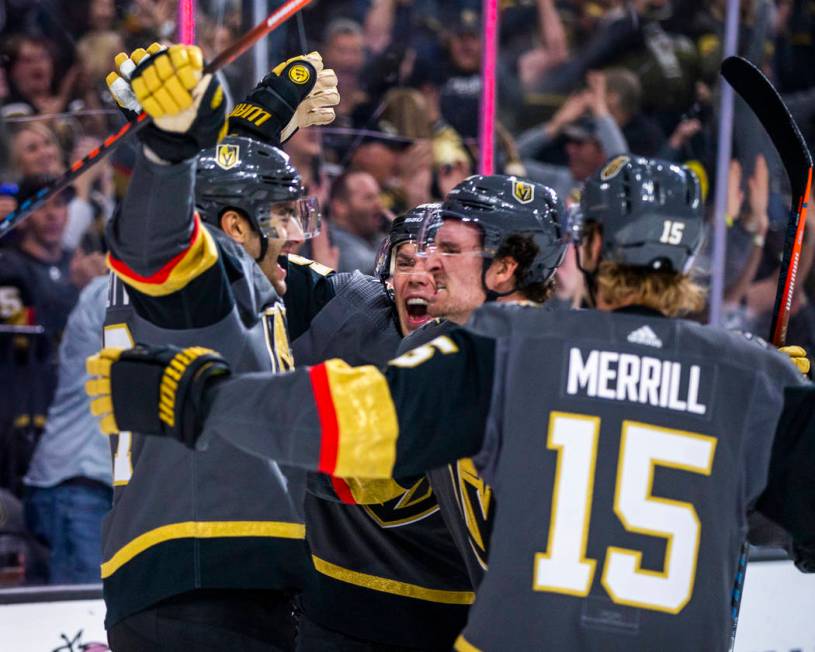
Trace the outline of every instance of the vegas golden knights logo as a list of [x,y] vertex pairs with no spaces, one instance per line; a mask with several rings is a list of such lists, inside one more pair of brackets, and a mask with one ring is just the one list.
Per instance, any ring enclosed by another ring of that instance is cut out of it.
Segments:
[[284,372],[294,368],[294,357],[288,340],[285,314],[285,307],[281,304],[276,304],[272,307],[267,308],[263,315],[264,325],[264,333],[274,372]]
[[534,186],[528,183],[520,181],[513,181],[513,196],[520,204],[527,204],[533,201],[534,197]]
[[623,155],[621,155],[616,157],[607,163],[600,173],[600,177],[602,181],[607,181],[615,177],[626,164],[630,161],[630,157]]
[[439,511],[438,505],[429,483],[426,477],[422,477],[402,495],[382,503],[378,504],[363,505],[364,509],[373,520],[382,528],[393,528],[417,522]]
[[491,529],[490,512],[492,505],[492,490],[478,474],[473,463],[470,459],[461,459],[454,465],[448,466],[454,488],[456,498],[467,526],[469,543],[473,553],[479,564],[486,570],[487,564],[488,543]]
[[218,166],[225,170],[228,170],[236,166],[240,161],[240,155],[239,146],[235,144],[218,144],[216,152],[216,161]]

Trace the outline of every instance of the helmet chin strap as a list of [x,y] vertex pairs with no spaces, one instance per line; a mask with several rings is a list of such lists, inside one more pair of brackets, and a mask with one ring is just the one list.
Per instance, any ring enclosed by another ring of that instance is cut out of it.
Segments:
[[259,236],[260,240],[260,251],[259,255],[255,259],[256,262],[259,263],[264,259],[268,250],[268,244],[269,246],[268,237],[262,231],[258,229],[257,232]]

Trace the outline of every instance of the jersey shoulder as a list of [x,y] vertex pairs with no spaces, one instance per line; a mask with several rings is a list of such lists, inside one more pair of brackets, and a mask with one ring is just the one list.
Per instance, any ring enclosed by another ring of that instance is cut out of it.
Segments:
[[437,318],[427,322],[411,333],[406,336],[401,342],[396,353],[398,356],[410,350],[425,344],[435,339],[440,336],[449,333],[460,326],[447,320]]

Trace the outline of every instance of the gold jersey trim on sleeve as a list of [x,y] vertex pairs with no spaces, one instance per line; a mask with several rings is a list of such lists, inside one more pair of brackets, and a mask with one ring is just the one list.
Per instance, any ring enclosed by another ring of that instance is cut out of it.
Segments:
[[214,265],[218,259],[218,250],[214,239],[201,222],[199,216],[194,214],[194,228],[188,248],[177,255],[156,272],[148,276],[138,274],[122,261],[115,258],[108,252],[107,258],[108,266],[124,283],[149,296],[166,296],[183,288]]
[[458,652],[481,652],[480,648],[478,648],[470,643],[465,639],[463,635],[459,635],[454,645],[454,649]]
[[103,579],[111,576],[120,568],[141,553],[154,546],[168,541],[185,538],[202,538],[200,539],[235,537],[263,537],[293,539],[305,539],[305,524],[299,523],[264,521],[245,521],[205,522],[189,521],[165,525],[146,532],[132,540],[121,548],[108,560],[101,564],[101,575]]
[[301,266],[309,267],[316,273],[322,276],[327,276],[333,273],[333,269],[316,261],[307,258],[296,254],[288,254],[287,257],[288,261],[294,264]]
[[324,362],[332,400],[336,415],[338,433],[336,463],[332,474],[340,477],[387,478],[391,476],[396,460],[396,446],[399,430],[396,412],[386,379],[382,373],[374,366],[351,367],[341,360],[334,359]]
[[344,478],[345,483],[347,484],[355,501],[358,505],[375,504],[384,503],[404,494],[410,490],[405,488],[392,479],[376,479]]
[[471,605],[475,599],[475,593],[471,591],[453,591],[428,588],[413,584],[385,578],[348,569],[337,565],[312,555],[312,559],[315,569],[322,574],[340,581],[373,590],[400,596],[443,604],[460,605]]

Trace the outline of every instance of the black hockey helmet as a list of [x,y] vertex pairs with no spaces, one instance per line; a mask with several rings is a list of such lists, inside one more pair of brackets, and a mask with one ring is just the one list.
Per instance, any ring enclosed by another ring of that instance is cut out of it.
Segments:
[[584,224],[594,222],[603,226],[602,258],[628,266],[685,273],[702,245],[704,216],[700,182],[694,172],[686,167],[662,160],[623,155],[611,159],[605,166],[586,181],[581,198],[577,231],[582,232]]
[[[293,233],[304,240],[319,233],[319,206],[316,198],[306,197],[300,175],[284,152],[273,146],[246,137],[228,136],[214,147],[204,151],[198,156],[195,187],[195,200],[197,208],[204,221],[219,227],[221,214],[228,209],[238,210],[264,238],[290,239]],[[281,229],[274,208],[285,207],[289,219],[287,229]]]
[[436,229],[447,219],[456,219],[476,225],[483,233],[484,271],[509,235],[531,235],[538,249],[532,265],[528,269],[517,291],[531,284],[545,282],[550,279],[562,261],[567,247],[566,231],[563,226],[564,212],[563,204],[555,191],[547,186],[521,177],[502,175],[474,175],[461,182],[449,192],[434,222],[426,222],[421,238],[423,247],[432,247]]
[[394,274],[392,253],[402,244],[411,241],[417,242],[423,223],[430,217],[437,214],[442,204],[438,203],[429,203],[420,205],[395,218],[391,224],[389,232],[379,248],[376,260],[374,276],[384,283]]

